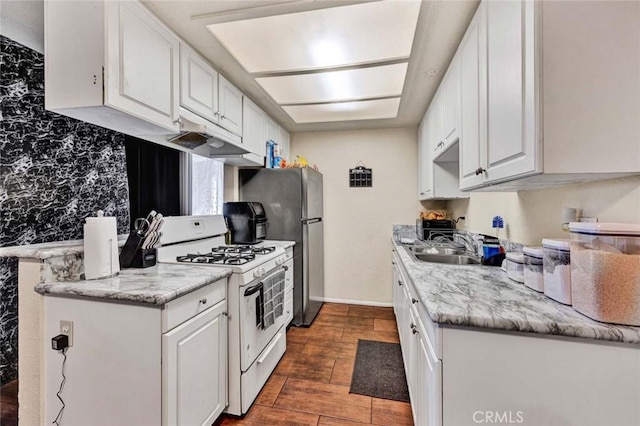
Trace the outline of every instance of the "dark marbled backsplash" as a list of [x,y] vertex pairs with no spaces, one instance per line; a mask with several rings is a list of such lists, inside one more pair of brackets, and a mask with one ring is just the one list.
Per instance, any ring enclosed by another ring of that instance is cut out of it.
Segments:
[[[109,216],[117,216],[119,233],[127,233],[129,224],[129,197],[124,142],[124,135],[44,110],[44,55],[0,35],[0,246],[20,245],[82,238],[84,218],[101,209]],[[17,378],[17,260],[0,258],[0,385]]]

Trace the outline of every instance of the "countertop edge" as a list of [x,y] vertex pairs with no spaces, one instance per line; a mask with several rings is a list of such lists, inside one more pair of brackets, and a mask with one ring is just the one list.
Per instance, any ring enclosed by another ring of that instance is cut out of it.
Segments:
[[[106,284],[110,281],[114,281],[126,276],[126,269],[117,277],[99,280],[68,282],[40,283],[34,287],[34,291],[44,296],[48,295],[80,297],[96,300],[123,302],[135,302],[158,306],[163,305],[187,294],[211,284],[221,279],[229,277],[233,271],[229,268],[213,268],[201,267],[200,271],[207,272],[201,280],[196,280],[179,288],[156,292],[144,291],[122,291],[115,288],[111,289],[104,286],[90,288],[91,283]],[[145,275],[140,275],[139,280],[143,280]]]

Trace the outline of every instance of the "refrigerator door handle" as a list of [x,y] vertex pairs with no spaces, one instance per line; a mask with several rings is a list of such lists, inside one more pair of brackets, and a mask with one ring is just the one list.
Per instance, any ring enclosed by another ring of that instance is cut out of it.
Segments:
[[315,218],[311,219],[301,219],[301,222],[304,224],[310,224],[320,222],[322,221],[322,218]]

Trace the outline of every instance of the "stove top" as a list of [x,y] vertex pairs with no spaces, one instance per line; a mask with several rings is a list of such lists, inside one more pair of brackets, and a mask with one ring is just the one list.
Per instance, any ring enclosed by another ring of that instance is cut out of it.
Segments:
[[251,262],[255,260],[257,256],[269,254],[275,251],[276,248],[272,246],[268,247],[244,245],[230,245],[226,246],[220,246],[212,248],[210,253],[201,254],[203,253],[192,254],[188,253],[184,255],[176,256],[176,261],[182,263],[216,264],[235,265],[243,265]]

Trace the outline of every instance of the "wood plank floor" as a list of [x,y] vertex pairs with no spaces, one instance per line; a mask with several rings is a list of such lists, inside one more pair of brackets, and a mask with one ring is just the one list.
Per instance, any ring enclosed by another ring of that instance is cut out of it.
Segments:
[[354,426],[365,424],[384,425],[413,425],[410,406],[406,403],[353,394],[349,392],[358,339],[374,340],[399,343],[393,308],[386,308],[325,303],[311,327],[307,328],[292,327],[287,334],[287,350],[276,369],[249,411],[243,418],[224,416],[215,424],[220,426],[235,425],[268,426],[293,425]]
[[17,426],[18,422],[18,381],[17,379],[4,385],[0,389],[0,426]]

